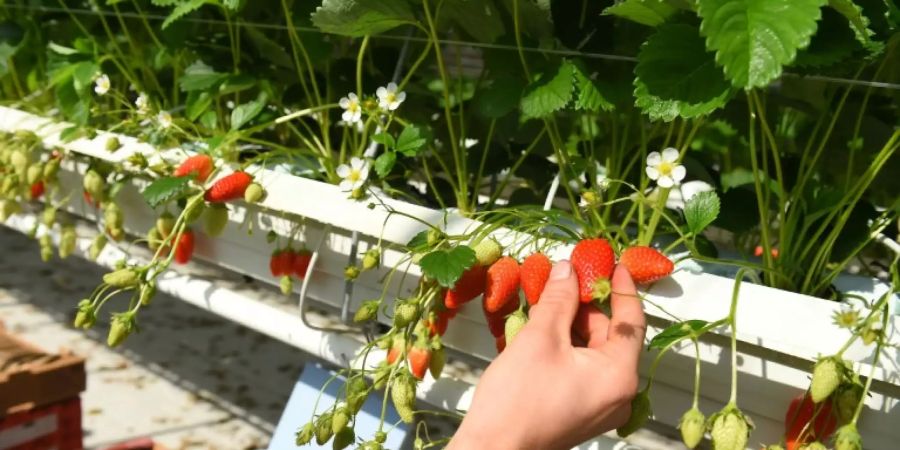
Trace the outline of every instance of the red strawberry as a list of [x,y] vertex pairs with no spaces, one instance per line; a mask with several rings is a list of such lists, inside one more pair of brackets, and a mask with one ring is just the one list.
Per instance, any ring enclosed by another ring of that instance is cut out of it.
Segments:
[[86,204],[90,206],[98,208],[101,206],[100,202],[95,202],[93,198],[89,192],[86,191],[88,190],[83,190],[83,198]]
[[405,344],[405,340],[401,337],[395,337],[392,341],[392,345],[388,351],[386,360],[389,365],[395,363],[404,350]]
[[247,187],[253,180],[252,176],[242,171],[236,171],[218,180],[205,192],[204,199],[209,202],[214,203],[220,203],[242,198]]
[[177,264],[185,264],[190,261],[194,248],[194,235],[191,229],[185,229],[180,236],[176,239],[174,259]]
[[517,310],[519,306],[519,301],[508,301],[499,311],[491,313],[484,309],[484,313],[486,318],[489,330],[493,336],[497,337],[505,335],[505,324],[507,316],[511,314]]
[[173,173],[173,176],[178,177],[189,176],[194,175],[197,182],[202,183],[206,181],[213,170],[213,160],[209,155],[199,154],[186,158],[176,169]]
[[[835,430],[837,423],[836,417],[832,414],[832,406],[829,400],[816,405],[808,394],[800,394],[793,398],[785,416],[785,438],[787,450],[796,450],[804,444],[818,440],[824,442]],[[814,424],[807,426],[811,420],[815,416]],[[817,406],[821,409],[816,413]]]
[[529,256],[523,261],[520,272],[520,283],[528,304],[533,305],[537,303],[544,288],[552,268],[552,264],[548,257],[542,253],[538,252]]
[[634,246],[624,250],[620,256],[619,263],[624,265],[628,270],[636,284],[647,284],[665,277],[671,274],[674,269],[674,264],[664,255],[658,251],[650,247],[642,246]]
[[507,256],[499,259],[487,270],[486,286],[484,300],[484,308],[487,312],[492,313],[499,311],[517,295],[519,286],[520,270],[518,262],[512,257]]
[[487,272],[487,268],[476,263],[476,264],[464,272],[452,289],[446,291],[444,301],[444,305],[450,309],[456,309],[480,295],[484,292]]
[[[761,257],[763,253],[764,248],[760,245],[757,245],[754,250],[754,256],[759,257]],[[774,247],[770,249],[770,255],[771,255],[773,259],[777,259],[779,255],[779,249]]]
[[427,323],[431,336],[437,335],[442,336],[445,334],[451,318],[451,314],[455,315],[455,310],[445,309],[435,313],[430,313]]
[[301,249],[293,255],[290,273],[291,272],[297,277],[301,279],[305,278],[312,257],[312,253],[306,249]]
[[408,352],[407,358],[410,369],[414,376],[419,379],[423,379],[429,367],[431,354],[430,350],[427,346],[423,346],[417,343],[416,345],[412,346]]
[[32,183],[30,187],[30,198],[33,200],[39,198],[44,194],[45,190],[45,185],[43,181],[37,181]]
[[287,273],[286,259],[290,257],[288,249],[278,249],[272,253],[269,264],[270,272],[274,277],[281,277]]
[[505,349],[506,345],[506,341],[505,336],[501,334],[501,335],[495,338],[495,343],[496,349],[498,354],[503,352]]
[[594,298],[605,299],[611,290],[609,281],[615,266],[615,255],[613,249],[605,239],[597,238],[593,239],[584,239],[576,244],[571,254],[570,260],[579,281],[580,302],[589,304]]

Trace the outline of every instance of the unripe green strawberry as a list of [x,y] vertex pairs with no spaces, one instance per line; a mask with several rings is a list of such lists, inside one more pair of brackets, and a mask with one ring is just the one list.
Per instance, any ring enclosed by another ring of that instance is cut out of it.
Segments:
[[830,396],[840,384],[843,379],[843,363],[835,357],[827,357],[819,360],[814,367],[813,372],[810,389],[810,394],[813,402],[820,403]]
[[133,313],[129,312],[125,313],[113,314],[110,329],[107,339],[107,343],[109,347],[116,347],[122,343],[126,338],[136,330],[136,324]]
[[155,223],[156,230],[157,230],[159,235],[164,239],[168,237],[172,232],[175,226],[176,221],[173,215],[167,211],[164,211],[157,219]]
[[212,204],[204,211],[204,230],[207,235],[213,237],[217,237],[221,235],[228,222],[228,208],[223,204]]
[[799,450],[828,450],[828,448],[823,444],[819,442],[811,442],[800,447]]
[[435,379],[439,379],[446,362],[446,356],[445,351],[439,336],[435,336],[434,340],[431,346],[431,354],[429,362],[429,371]]
[[59,252],[60,258],[64,259],[71,255],[74,251],[76,246],[77,237],[74,225],[67,225],[62,228],[60,235]]
[[356,312],[353,319],[355,323],[361,323],[369,321],[375,319],[380,305],[380,300],[374,300],[364,301]]
[[109,202],[105,205],[104,212],[104,219],[107,229],[112,230],[121,229],[124,223],[124,217],[120,207],[114,202]]
[[83,299],[79,303],[77,307],[78,308],[74,322],[74,326],[77,328],[89,329],[96,323],[96,310],[91,301],[87,299]]
[[96,260],[106,245],[107,243],[107,239],[105,235],[99,234],[94,240],[89,250],[89,258],[92,260]]
[[32,184],[36,183],[42,179],[43,173],[43,165],[40,163],[34,163],[28,166],[26,174],[26,181],[28,184]]
[[46,262],[51,260],[53,256],[53,245],[51,237],[47,233],[39,238],[40,250],[40,254],[42,261]]
[[386,433],[382,431],[377,431],[374,436],[374,441],[377,443],[382,444],[386,441],[387,437],[387,433]]
[[766,446],[764,450],[785,450],[783,446],[779,444],[771,444],[767,446]]
[[834,395],[833,400],[833,410],[837,418],[840,423],[847,423],[851,421],[862,398],[864,388],[860,384],[851,382],[842,384]]
[[379,390],[384,389],[389,379],[392,368],[393,367],[383,360],[376,368],[375,373],[373,376],[373,385],[374,389]]
[[412,300],[397,300],[394,306],[394,325],[398,328],[402,328],[417,320],[419,309],[418,303]]
[[644,389],[637,394],[632,400],[631,405],[631,413],[626,423],[616,430],[619,437],[626,437],[641,428],[646,422],[652,413],[648,389]]
[[364,443],[359,447],[358,446],[358,450],[383,450],[383,446],[379,442],[369,441]]
[[412,423],[414,419],[415,393],[415,378],[407,371],[404,370],[397,373],[393,380],[390,388],[392,401],[402,421],[406,423]]
[[350,413],[347,408],[342,406],[335,409],[335,410],[332,416],[332,430],[334,434],[337,434],[346,427],[350,420]]
[[141,286],[139,298],[140,303],[144,306],[148,306],[151,304],[152,300],[156,293],[156,284],[152,281]]
[[15,173],[21,177],[25,177],[29,164],[29,159],[27,155],[24,151],[20,150],[15,150],[10,156],[10,163]]
[[332,419],[331,413],[324,413],[317,418],[315,434],[316,443],[321,446],[328,442],[333,435],[332,425],[331,427]]
[[56,220],[57,209],[52,206],[48,204],[45,208],[42,213],[42,222],[45,226],[49,227],[53,226]]
[[510,345],[518,334],[528,321],[528,318],[522,310],[518,310],[508,316],[505,323],[504,331],[506,341],[506,345]]
[[485,239],[484,239],[474,246],[474,250],[476,254],[477,263],[483,266],[489,266],[495,262],[501,257],[503,248],[494,238],[490,237]]
[[21,210],[21,206],[18,202],[11,200],[2,200],[0,206],[0,221],[5,221],[11,216],[20,212]]
[[106,274],[103,277],[103,282],[111,286],[118,288],[128,288],[137,286],[140,281],[140,274],[135,269],[126,267]]
[[244,192],[244,201],[250,204],[255,204],[261,201],[265,198],[266,194],[265,189],[258,183],[254,182],[249,184]]
[[435,228],[430,228],[426,235],[426,241],[429,246],[435,246],[447,236],[440,230]]
[[43,166],[43,178],[47,180],[51,180],[55,178],[58,173],[60,167],[61,161],[59,158],[52,158]]
[[679,427],[683,441],[688,448],[692,449],[698,445],[703,438],[706,428],[706,419],[704,415],[698,408],[694,407],[685,412],[680,421]]
[[862,442],[861,437],[854,423],[848,423],[837,430],[834,440],[834,450],[862,450]]
[[375,247],[367,251],[363,256],[361,265],[362,265],[362,271],[374,269],[379,264],[380,260],[381,253],[379,248]]
[[290,295],[293,290],[293,285],[291,277],[288,275],[283,275],[280,280],[280,288],[281,292],[285,295]]
[[158,229],[154,226],[149,229],[146,237],[148,246],[149,249],[155,251],[162,245],[163,239],[160,235]]
[[724,409],[712,417],[712,423],[710,429],[710,433],[712,440],[714,450],[745,450],[748,439],[750,430],[747,422],[742,413],[736,408],[732,406]]
[[4,177],[2,183],[0,186],[0,194],[12,196],[13,192],[17,189],[18,183],[18,176],[10,174]]
[[358,376],[351,379],[347,386],[347,407],[352,414],[357,414],[362,408],[369,393],[369,388],[368,384],[363,376]]
[[341,430],[335,434],[334,439],[332,443],[332,450],[342,450],[346,448],[352,444],[355,440],[355,433],[353,429],[348,427],[346,427]]
[[295,444],[298,446],[303,446],[307,444],[312,440],[315,430],[315,426],[311,422],[306,424],[297,431],[295,439]]
[[184,221],[188,224],[193,224],[199,220],[200,218],[204,216],[207,209],[207,203],[198,203],[191,205],[191,208],[183,211],[184,217]]
[[118,138],[113,135],[106,140],[105,145],[105,151],[112,153],[116,152],[120,147],[121,149],[121,144]]
[[94,202],[99,202],[104,200],[105,179],[100,174],[93,170],[89,170],[85,175],[83,181],[83,188],[90,196]]
[[354,265],[348,265],[344,270],[344,276],[346,280],[354,280],[359,277],[360,272],[360,268]]

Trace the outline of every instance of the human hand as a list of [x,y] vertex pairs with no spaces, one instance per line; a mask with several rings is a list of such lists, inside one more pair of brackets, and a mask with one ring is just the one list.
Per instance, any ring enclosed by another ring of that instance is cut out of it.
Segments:
[[539,302],[531,308],[529,321],[503,353],[489,365],[478,385],[470,409],[447,449],[569,449],[592,437],[623,425],[630,415],[630,404],[637,391],[638,384],[637,367],[646,327],[642,306],[630,274],[623,266],[617,267],[612,278],[611,317],[606,316],[592,305],[579,303],[577,278],[569,261],[561,261],[554,266]]

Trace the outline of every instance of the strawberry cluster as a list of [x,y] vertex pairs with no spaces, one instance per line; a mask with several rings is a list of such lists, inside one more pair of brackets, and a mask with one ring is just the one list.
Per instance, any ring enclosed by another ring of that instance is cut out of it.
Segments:
[[301,280],[305,278],[309,266],[312,258],[312,253],[308,250],[304,248],[295,251],[289,247],[275,250],[271,255],[269,263],[270,272],[272,276],[281,279],[281,287],[282,291],[285,295],[289,295],[293,287],[291,278],[295,277]]

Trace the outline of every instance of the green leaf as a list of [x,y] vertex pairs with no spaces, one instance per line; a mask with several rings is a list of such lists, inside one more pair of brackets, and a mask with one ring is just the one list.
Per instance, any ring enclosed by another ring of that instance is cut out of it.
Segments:
[[490,83],[488,86],[478,90],[474,101],[476,109],[482,116],[493,119],[503,117],[515,109],[518,104],[523,92],[524,87],[520,77],[513,77],[506,75],[501,75]]
[[828,3],[830,7],[837,11],[848,20],[856,38],[866,49],[873,53],[880,53],[883,48],[883,43],[876,41],[872,39],[875,33],[869,27],[870,21],[863,13],[862,8],[851,0],[829,0]]
[[695,235],[700,233],[716,219],[720,211],[720,199],[714,191],[705,191],[692,196],[685,204],[684,213],[688,228],[688,232]]
[[585,73],[584,69],[576,65],[574,75],[578,93],[575,100],[575,108],[579,110],[585,110],[594,112],[605,111],[612,111],[614,108],[614,104],[607,100],[593,80]]
[[602,15],[612,15],[630,20],[648,26],[655,27],[663,23],[678,10],[669,4],[666,0],[625,0],[620,1],[604,10]]
[[160,27],[164,30],[170,25],[184,16],[198,9],[205,4],[206,0],[187,0],[186,2],[180,3],[174,8],[164,21]]
[[702,19],[700,29],[706,39],[707,48],[716,52],[716,60],[734,86],[747,89],[765,86],[781,75],[783,66],[792,62],[798,50],[807,46],[817,27],[816,23],[821,16],[821,8],[828,0],[698,0],[698,13]]
[[84,62],[77,63],[72,73],[73,77],[73,86],[77,93],[83,96],[88,93],[89,89],[94,83],[95,76],[99,73],[100,67],[92,61],[82,61]]
[[500,13],[493,2],[478,0],[444,0],[440,12],[441,21],[445,20],[451,22],[479,42],[486,43],[492,43],[505,33],[505,27]]
[[381,132],[372,136],[372,140],[384,146],[389,149],[394,149],[396,146],[396,142],[392,135],[386,132]]
[[660,26],[641,48],[635,70],[635,104],[654,120],[671,121],[677,117],[691,118],[708,114],[724,105],[731,92],[731,87],[715,63],[714,55],[706,50],[703,41],[695,27],[682,24],[673,24]]
[[415,23],[415,17],[408,2],[404,0],[323,0],[321,5],[311,16],[312,23],[324,32],[353,37],[359,37],[381,33],[401,25]]
[[396,146],[396,151],[400,152],[409,157],[413,157],[417,155],[427,141],[421,134],[420,130],[416,127],[412,125],[408,125],[401,132],[397,139]]
[[151,4],[162,7],[173,6],[177,4],[179,0],[151,0]]
[[262,31],[256,27],[244,24],[242,24],[250,43],[254,46],[259,56],[282,68],[294,70],[294,65],[291,55],[278,43],[273,40]]
[[202,91],[194,91],[189,93],[186,102],[185,116],[190,120],[194,121],[202,115],[209,108],[212,103],[213,98],[208,92]]
[[545,73],[528,87],[520,102],[520,107],[523,115],[527,118],[540,118],[545,117],[565,107],[573,96],[574,66],[571,62],[563,60],[555,74]]
[[186,92],[209,89],[219,84],[227,78],[228,74],[216,72],[213,68],[207,65],[202,60],[197,60],[186,68],[183,75],[179,79],[179,84],[181,91]]
[[687,321],[673,324],[662,331],[652,338],[648,346],[649,349],[661,349],[678,340],[689,336],[700,331],[710,323],[702,320],[689,320]]
[[461,245],[449,250],[436,250],[427,254],[421,259],[420,264],[423,274],[437,281],[440,285],[448,288],[452,287],[465,271],[475,263],[476,259],[474,250],[467,246]]
[[208,110],[200,116],[200,123],[205,127],[209,129],[214,129],[217,127],[218,117],[215,111],[211,110]]
[[396,162],[397,157],[396,152],[392,151],[386,151],[376,158],[374,164],[374,168],[377,174],[381,179],[388,175],[393,168]]
[[254,118],[260,113],[265,106],[267,99],[265,92],[260,92],[255,100],[239,105],[232,111],[231,118],[231,130],[237,130]]
[[407,249],[412,250],[416,250],[421,248],[425,246],[428,242],[428,236],[430,230],[425,230],[418,233],[414,236],[410,240],[406,245]]
[[249,89],[256,85],[256,79],[250,75],[244,74],[228,74],[219,87],[219,94],[224,95]]
[[145,188],[142,194],[146,202],[153,208],[154,208],[178,196],[186,190],[191,177],[186,176],[184,177],[163,177],[155,180]]
[[22,46],[25,40],[26,30],[16,23],[11,21],[5,21],[0,24],[0,75],[8,73],[8,65],[9,59],[13,57]]
[[80,125],[86,125],[89,117],[89,106],[87,102],[79,96],[78,91],[74,88],[74,79],[70,78],[69,79],[56,85],[55,90],[55,96],[57,104],[60,110],[68,120]]
[[[811,39],[810,45],[798,53],[794,63],[798,67],[827,67],[839,63],[852,56],[859,46],[850,27],[845,26],[846,19],[833,9],[824,9],[822,19],[820,19],[817,32]],[[790,91],[787,87],[783,87],[784,91]]]

